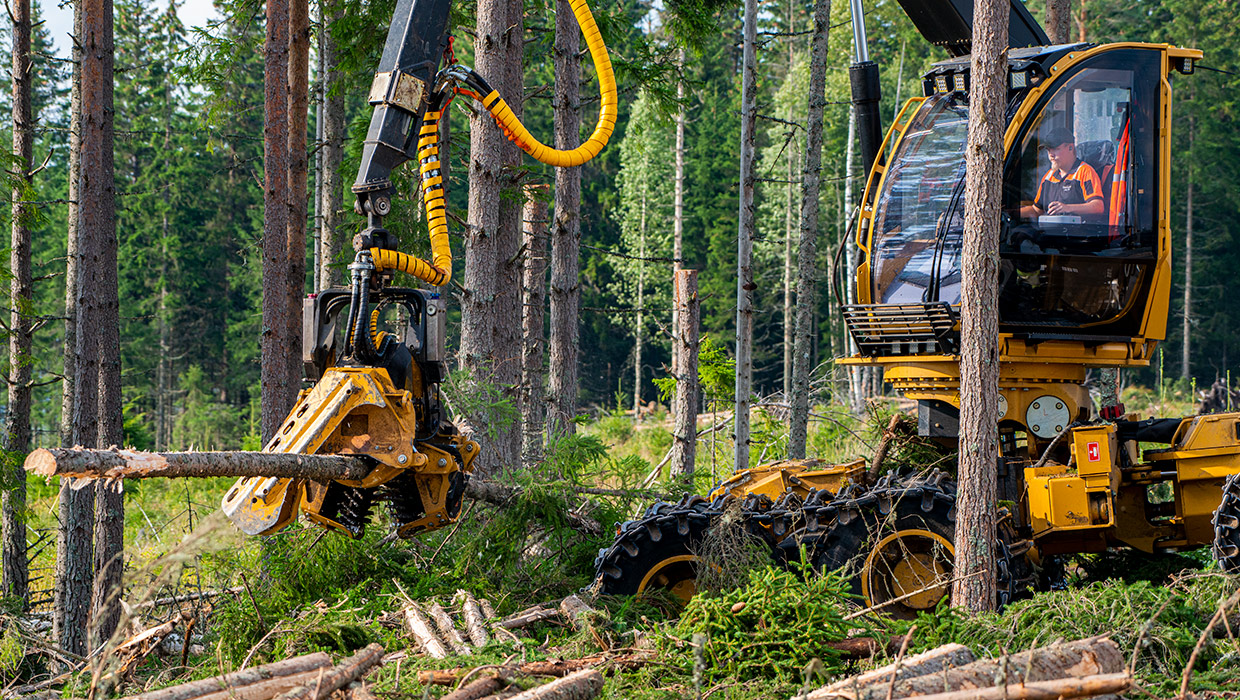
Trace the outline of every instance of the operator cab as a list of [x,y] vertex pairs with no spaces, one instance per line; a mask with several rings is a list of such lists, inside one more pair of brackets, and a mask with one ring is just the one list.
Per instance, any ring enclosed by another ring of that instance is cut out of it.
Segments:
[[[1049,340],[1075,340],[1087,344],[1117,341],[1133,345],[1129,358],[1147,362],[1150,344],[1165,335],[1165,319],[1150,311],[1167,302],[1170,285],[1167,187],[1169,175],[1169,71],[1190,72],[1199,52],[1151,44],[1081,45],[1010,50],[1002,209],[999,316],[1002,334],[1034,344]],[[857,270],[857,297],[865,313],[846,312],[855,338],[868,332],[856,320],[891,315],[894,308],[910,319],[922,309],[929,319],[937,314],[954,323],[960,300],[968,105],[968,56],[937,64],[924,78],[925,97],[911,100],[892,127],[866,193],[857,242],[867,257]],[[863,355],[896,355],[926,352],[924,343],[861,342]],[[944,342],[940,318],[936,352],[950,352],[954,346]],[[892,324],[870,323],[871,328],[893,328]]]

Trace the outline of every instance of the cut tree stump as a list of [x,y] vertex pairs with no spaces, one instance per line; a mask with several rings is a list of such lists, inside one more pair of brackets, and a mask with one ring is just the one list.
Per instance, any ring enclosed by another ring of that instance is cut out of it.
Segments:
[[303,673],[332,666],[331,658],[325,653],[317,652],[274,663],[230,673],[184,684],[127,697],[121,700],[192,700],[221,691],[250,685],[277,678],[293,676]]
[[953,643],[902,659],[897,672],[895,662],[853,677],[842,679],[809,693],[805,700],[826,700],[844,693],[854,694],[863,689],[879,684],[889,685],[894,671],[897,681],[942,672],[947,669],[963,666],[976,660],[975,655],[965,646]]
[[597,670],[588,669],[582,670],[513,696],[511,700],[589,700],[597,695],[602,689],[604,682],[604,676]]
[[278,696],[281,700],[323,700],[352,682],[360,678],[372,668],[380,663],[384,654],[384,648],[376,643],[368,646],[329,670],[321,671],[321,678]]
[[448,652],[443,642],[438,638],[425,614],[415,603],[411,602],[404,609],[407,625],[427,654],[434,658],[442,659],[448,657]]
[[597,612],[587,604],[576,594],[572,594],[562,600],[559,607],[559,611],[566,621],[577,631],[582,631],[589,628],[589,617]]
[[115,449],[75,448],[38,449],[29,454],[24,463],[25,470],[45,477],[62,476],[119,479],[207,477],[254,477],[299,478],[317,481],[352,480],[364,478],[373,468],[373,463],[363,458],[340,455],[312,455],[285,453],[236,452],[178,452],[154,453]]

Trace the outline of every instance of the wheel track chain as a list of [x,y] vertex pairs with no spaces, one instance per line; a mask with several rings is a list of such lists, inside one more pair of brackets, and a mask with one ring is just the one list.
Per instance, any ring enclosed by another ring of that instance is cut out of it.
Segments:
[[[676,502],[660,501],[648,506],[639,518],[623,522],[618,528],[617,537],[609,547],[600,549],[595,559],[596,578],[606,590],[608,584],[619,580],[625,575],[624,564],[641,557],[645,547],[663,542],[665,538],[677,537],[691,541],[702,536],[709,528],[728,508],[735,507],[738,497],[726,493],[711,500],[689,493]],[[750,494],[738,500],[742,515],[741,520],[752,535],[765,533],[760,523],[768,520],[772,502],[768,497]]]
[[1212,521],[1214,532],[1214,538],[1211,549],[1213,557],[1223,571],[1230,573],[1240,572],[1240,474],[1234,474],[1227,477],[1224,482],[1220,504],[1213,514]]

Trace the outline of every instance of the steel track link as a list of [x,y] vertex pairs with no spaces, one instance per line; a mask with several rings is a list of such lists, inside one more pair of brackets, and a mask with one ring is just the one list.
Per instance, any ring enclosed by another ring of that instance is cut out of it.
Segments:
[[1213,557],[1223,571],[1230,573],[1240,572],[1240,474],[1233,474],[1225,478],[1220,505],[1213,513],[1212,523],[1214,530],[1214,538],[1211,549]]

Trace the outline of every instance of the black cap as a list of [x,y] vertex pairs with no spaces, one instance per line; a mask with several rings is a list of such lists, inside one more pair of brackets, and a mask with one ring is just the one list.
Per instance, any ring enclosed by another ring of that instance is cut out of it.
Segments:
[[1075,145],[1075,137],[1071,130],[1061,127],[1057,127],[1050,130],[1041,140],[1041,148],[1055,148],[1067,143]]

